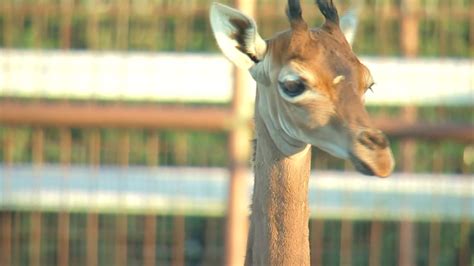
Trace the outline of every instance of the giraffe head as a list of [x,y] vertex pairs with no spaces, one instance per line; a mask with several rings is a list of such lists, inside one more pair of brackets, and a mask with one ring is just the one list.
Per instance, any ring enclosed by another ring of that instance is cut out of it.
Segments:
[[303,19],[299,0],[289,0],[287,12],[291,28],[265,41],[258,34],[256,24],[253,19],[232,8],[216,3],[211,7],[211,24],[218,44],[225,56],[236,65],[249,71],[257,83],[256,111],[262,118],[270,134],[273,141],[281,152],[288,156],[294,155],[311,144],[337,157],[350,160],[358,171],[365,174],[383,177],[390,175],[394,166],[393,156],[387,140],[383,133],[374,127],[364,106],[364,94],[373,84],[373,79],[367,67],[361,63],[352,50],[350,42],[354,31],[352,17],[345,17],[340,20],[338,13],[331,0],[317,0],[317,6],[326,19],[320,28],[310,28]]

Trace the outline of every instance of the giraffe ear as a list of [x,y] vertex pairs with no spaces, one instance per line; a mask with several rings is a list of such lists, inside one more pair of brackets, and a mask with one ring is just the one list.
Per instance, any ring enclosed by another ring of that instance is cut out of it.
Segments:
[[357,11],[355,9],[348,11],[340,20],[340,27],[346,39],[351,46],[352,46],[354,39],[357,27],[358,22]]
[[267,48],[267,43],[258,35],[256,24],[254,20],[239,11],[224,5],[216,3],[213,3],[210,10],[210,20],[212,29],[218,45],[225,56],[237,66],[245,69],[249,69],[261,60],[265,55]]

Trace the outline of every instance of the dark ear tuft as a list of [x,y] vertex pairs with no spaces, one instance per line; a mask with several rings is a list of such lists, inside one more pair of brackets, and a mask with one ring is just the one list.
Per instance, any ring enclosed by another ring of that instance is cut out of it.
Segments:
[[339,25],[339,17],[338,12],[336,8],[333,3],[333,0],[316,0],[316,2],[321,12],[324,16],[326,20],[334,23],[338,25]]
[[236,40],[238,44],[236,47],[239,50],[243,53],[247,55],[254,63],[258,63],[260,60],[247,49],[247,39],[252,36],[248,36],[248,29],[252,27],[249,21],[237,19],[230,19],[229,22],[235,27],[236,31],[232,37]]

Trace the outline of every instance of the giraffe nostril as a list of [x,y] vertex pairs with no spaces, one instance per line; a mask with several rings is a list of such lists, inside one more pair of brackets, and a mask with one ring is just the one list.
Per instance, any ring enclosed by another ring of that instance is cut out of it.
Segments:
[[366,131],[368,130],[361,132],[358,137],[358,141],[363,145],[368,148],[372,150],[377,149],[382,149],[386,148],[389,144],[388,140],[387,139],[383,133],[379,131]]

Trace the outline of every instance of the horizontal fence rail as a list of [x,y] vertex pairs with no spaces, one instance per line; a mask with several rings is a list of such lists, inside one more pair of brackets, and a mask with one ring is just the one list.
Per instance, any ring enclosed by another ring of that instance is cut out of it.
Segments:
[[116,103],[112,104],[100,104],[86,103],[80,104],[45,102],[37,103],[33,102],[27,103],[4,101],[0,100],[0,123],[15,125],[58,126],[107,128],[107,127],[130,128],[181,129],[219,130],[226,131],[237,125],[237,118],[226,108],[210,107],[159,106],[145,105],[129,105]]
[[[251,126],[250,121],[242,120],[237,116],[233,115],[227,108],[209,107],[162,106],[142,105],[137,106],[122,104],[65,103],[43,102],[16,102],[0,100],[0,123],[20,126],[24,125],[37,126],[88,127],[105,128],[109,127],[128,128],[175,129],[226,131],[243,125]],[[446,123],[436,124],[424,122],[417,122],[396,118],[376,118],[374,122],[376,126],[390,136],[399,138],[450,139],[467,142],[474,141],[474,126],[467,124]]]
[[[221,56],[197,54],[124,53],[112,52],[78,52],[42,51],[0,50],[0,96],[94,100],[125,100],[183,102],[199,102],[224,103],[229,102],[232,96],[232,87],[233,73],[231,64]],[[405,104],[428,105],[474,105],[474,59],[421,59],[375,58],[368,57],[360,59],[370,68],[376,84],[371,92],[366,93],[366,103],[373,105],[401,105]],[[255,83],[251,80],[248,85],[250,101],[255,97]]]
[[[225,214],[229,180],[229,172],[223,168],[210,168],[162,167],[158,168],[130,167],[126,169],[119,167],[102,167],[98,169],[76,166],[66,168],[46,165],[40,168],[30,166],[0,167],[3,174],[0,180],[0,190],[1,194],[0,209],[37,210],[52,212],[64,210],[71,212],[82,212],[92,209],[101,213],[112,213],[121,212],[135,214],[153,213],[162,215],[221,216]],[[419,221],[435,219],[442,221],[453,221],[468,220],[474,222],[474,181],[470,175],[414,174],[396,174],[387,179],[380,179],[373,177],[366,177],[353,173],[320,171],[312,174],[309,185],[309,201],[312,218],[329,219],[333,218],[357,220],[397,220],[401,217]],[[252,189],[253,178],[251,173],[247,178],[249,200]]]

